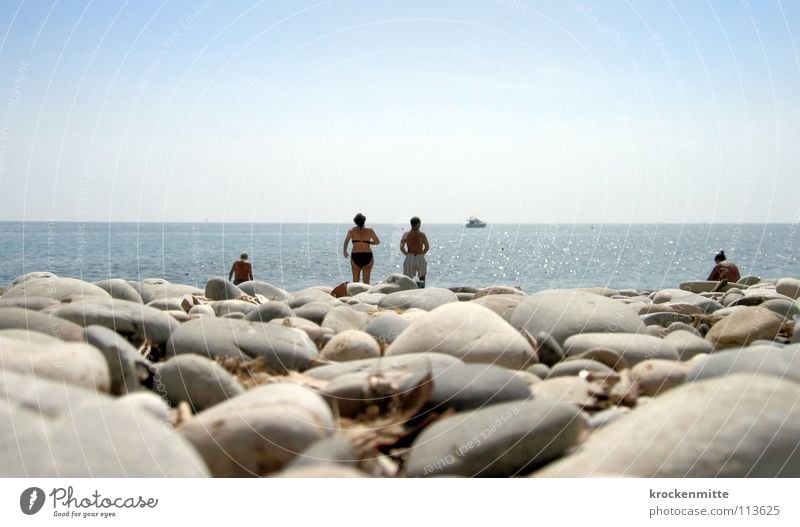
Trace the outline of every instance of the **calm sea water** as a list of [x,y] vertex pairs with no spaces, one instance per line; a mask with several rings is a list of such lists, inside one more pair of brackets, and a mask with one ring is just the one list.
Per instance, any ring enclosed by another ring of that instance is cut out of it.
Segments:
[[[797,224],[715,224],[677,225],[635,224],[625,225],[497,224],[481,229],[465,229],[462,224],[422,225],[430,241],[428,286],[438,286],[503,284],[522,287],[527,292],[556,287],[608,286],[618,288],[654,289],[677,286],[682,280],[705,279],[713,265],[713,256],[720,248],[747,274],[770,278],[800,275],[800,231]],[[341,254],[344,235],[351,224],[220,224],[88,223],[0,222],[0,287],[26,272],[46,270],[60,275],[94,281],[115,277],[131,280],[159,277],[175,282],[202,286],[210,276],[226,275],[232,263],[242,251],[249,252],[256,278],[292,291],[313,285],[333,285],[352,278],[349,263]],[[383,243],[374,248],[376,264],[373,270],[373,283],[403,268],[398,242],[406,225],[372,224]]]

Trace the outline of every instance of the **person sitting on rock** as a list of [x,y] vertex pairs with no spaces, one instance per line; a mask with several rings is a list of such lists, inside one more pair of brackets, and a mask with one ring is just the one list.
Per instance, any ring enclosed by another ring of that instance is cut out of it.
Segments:
[[233,284],[238,285],[244,282],[254,280],[252,268],[252,264],[248,260],[248,254],[243,252],[240,256],[240,260],[234,262],[229,272],[228,281],[233,277]]
[[405,260],[403,266],[403,273],[407,276],[413,279],[415,275],[419,276],[419,281],[416,286],[424,289],[427,271],[427,263],[424,256],[429,250],[429,243],[426,234],[420,230],[421,224],[421,219],[415,216],[410,219],[411,229],[403,234],[400,243],[400,250],[405,256]]
[[732,262],[728,261],[723,250],[721,250],[717,255],[716,253],[714,260],[716,264],[707,279],[709,281],[725,281],[729,283],[735,283],[739,281],[741,277],[738,267]]

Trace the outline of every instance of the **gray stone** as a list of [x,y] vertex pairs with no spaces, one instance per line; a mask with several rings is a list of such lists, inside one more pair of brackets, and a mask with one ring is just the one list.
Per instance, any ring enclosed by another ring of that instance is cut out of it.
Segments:
[[595,348],[566,358],[564,362],[570,362],[578,360],[588,360],[601,363],[616,371],[621,371],[629,368],[630,366],[626,360],[617,352],[609,349],[601,348]]
[[440,420],[429,426],[415,439],[408,458],[407,473],[412,477],[447,475],[498,477],[523,474],[554,459],[577,442],[579,437],[586,428],[585,420],[578,409],[571,406],[547,400],[533,400],[495,404],[476,411],[459,413],[451,417]]
[[800,346],[792,345],[784,348],[772,346],[752,346],[745,348],[728,350],[714,353],[693,364],[687,375],[687,382],[692,382],[709,378],[729,375],[737,373],[756,373],[770,375],[788,379],[800,383]]
[[129,301],[137,303],[143,303],[143,299],[137,290],[127,282],[124,280],[116,278],[94,282],[94,284],[108,293],[112,298]]
[[652,399],[647,405],[633,410],[629,415],[594,432],[576,453],[539,471],[536,476],[581,477],[597,474],[615,474],[637,477],[703,478],[736,477],[800,477],[800,449],[796,448],[800,431],[800,384],[764,375],[738,374],[727,377],[685,384]]
[[253,297],[261,295],[271,301],[281,301],[289,298],[289,292],[265,282],[257,281],[247,281],[238,285],[239,289],[246,294]]
[[714,350],[712,344],[694,332],[680,330],[669,333],[665,336],[664,341],[675,347],[679,355],[680,360],[687,360],[697,355],[710,353]]
[[351,361],[318,366],[306,371],[305,374],[313,378],[324,380],[332,380],[342,375],[364,371],[377,372],[399,370],[432,372],[434,376],[443,370],[464,363],[457,358],[439,353],[416,353],[411,354]]
[[479,289],[475,292],[474,297],[476,299],[487,296],[494,295],[503,295],[524,296],[524,293],[519,289],[513,287],[507,286],[492,286]]
[[470,293],[456,293],[456,294],[458,301],[463,302],[470,301],[474,298],[474,294]]
[[150,391],[138,391],[122,395],[116,399],[117,404],[128,406],[131,414],[136,415],[142,413],[147,414],[157,419],[164,424],[171,424],[170,408],[167,402],[161,397]]
[[3,335],[0,339],[0,363],[3,372],[12,371],[36,377],[58,380],[102,392],[109,392],[111,387],[109,368],[101,352],[89,344],[72,342],[43,343],[24,338],[11,338]]
[[215,301],[210,304],[216,315],[219,317],[234,313],[241,313],[246,319],[246,316],[256,309],[257,305],[252,303],[241,300],[224,300],[222,301]]
[[352,298],[358,301],[361,303],[371,305],[378,306],[380,303],[387,295],[383,293],[359,293]]
[[455,293],[443,288],[426,288],[404,291],[388,294],[380,301],[379,307],[385,309],[404,310],[415,308],[430,311],[448,303],[458,303],[458,299]]
[[346,287],[348,296],[353,297],[359,294],[368,292],[372,288],[369,284],[365,284],[360,282],[351,282],[353,283],[348,283]]
[[19,307],[1,307],[0,312],[0,330],[9,329],[21,329],[46,334],[65,341],[78,342],[83,342],[83,328],[74,323],[56,316],[50,313],[42,313]]
[[85,297],[112,298],[106,291],[92,284],[76,279],[51,276],[44,278],[36,278],[23,281],[3,291],[3,298],[8,299],[23,297],[39,297],[50,298],[59,302],[77,297]]
[[0,308],[12,307],[17,308],[22,308],[33,311],[40,311],[59,304],[59,302],[51,298],[43,297],[28,297],[6,298],[0,296]]
[[369,322],[364,331],[373,336],[380,345],[387,346],[396,340],[396,338],[412,323],[407,319],[391,311],[387,311],[378,315]]
[[689,324],[693,322],[693,317],[689,315],[672,312],[663,312],[659,313],[652,313],[640,316],[643,323],[649,326],[654,325],[666,327],[673,323],[678,322]]
[[499,315],[505,320],[510,323],[514,310],[524,298],[522,295],[512,294],[492,294],[472,299],[471,301],[477,304],[487,308]]
[[586,287],[576,289],[579,291],[590,293],[602,296],[607,297],[619,296],[619,291],[615,289],[610,288],[603,286],[596,287]]
[[337,479],[344,478],[365,478],[370,476],[354,467],[333,463],[320,463],[315,465],[304,466],[288,468],[280,472],[272,477],[287,478],[333,478]]
[[35,271],[23,275],[16,278],[5,287],[4,290],[7,290],[15,286],[23,283],[29,281],[40,279],[44,279],[57,278],[56,274],[49,272]]
[[588,427],[594,430],[606,426],[630,413],[628,409],[623,407],[612,407],[605,410],[603,410],[594,414],[588,419]]
[[148,341],[162,350],[171,333],[180,325],[174,319],[167,314],[154,308],[130,302],[108,298],[109,299],[94,299],[66,304],[56,310],[55,315],[83,326],[98,325],[111,329],[124,336],[137,347]]
[[32,376],[26,373],[17,372],[10,369],[0,370],[0,400],[24,409],[30,412],[51,418],[69,414],[74,408],[82,405],[113,400],[107,394],[75,384],[40,376]]
[[275,301],[271,301],[258,305],[245,316],[245,320],[261,322],[268,322],[275,319],[294,316],[292,310],[284,303]]
[[571,336],[582,333],[608,332],[613,333],[635,333],[646,328],[637,315],[622,303],[595,294],[571,290],[546,290],[526,297],[515,310],[512,319],[512,325],[517,328],[526,330],[533,336],[542,331],[548,333],[561,345]]
[[206,304],[198,304],[192,306],[188,312],[188,315],[193,316],[205,316],[216,317],[216,314],[214,310],[210,305]]
[[311,390],[292,383],[278,383],[261,386],[201,412],[182,426],[181,432],[195,447],[206,462],[212,474],[217,477],[263,476],[280,470],[297,454],[304,451],[317,441],[330,435],[333,427],[333,415],[322,397]]
[[335,336],[326,344],[321,353],[323,357],[329,360],[340,362],[373,358],[381,357],[381,351],[379,346],[375,339],[370,335],[362,331],[356,330],[345,330]]
[[659,394],[684,383],[691,367],[685,363],[677,361],[669,361],[658,359],[653,360],[646,360],[635,365],[630,372],[630,379],[637,383],[641,394],[647,396],[654,396]]
[[449,354],[469,363],[489,363],[516,369],[521,369],[536,361],[532,345],[498,315],[488,309],[473,303],[450,303],[433,310],[425,317],[412,323],[389,347],[386,352],[387,356],[421,352],[435,352]]
[[180,311],[185,313],[183,306],[184,297],[173,297],[171,298],[157,298],[146,304],[146,306],[162,311]]
[[281,325],[286,327],[297,328],[307,334],[310,339],[314,342],[318,349],[322,349],[330,340],[336,334],[329,328],[322,328],[312,321],[296,317],[291,317],[280,319],[273,319],[268,323],[272,325]]
[[706,335],[706,339],[711,342],[715,349],[743,346],[757,339],[774,339],[781,328],[783,321],[780,317],[771,311],[762,307],[744,307],[733,312],[715,324]]
[[795,316],[800,316],[800,308],[795,301],[784,299],[771,299],[764,302],[760,307],[767,309],[775,313],[784,319],[789,321],[793,320]]
[[550,371],[550,367],[543,363],[538,363],[540,364],[535,364],[529,367],[524,371],[526,371],[531,373],[542,379],[548,378]]
[[204,291],[194,286],[179,284],[172,284],[165,280],[161,279],[146,279],[141,282],[129,282],[130,285],[139,292],[143,302],[146,304],[158,299],[183,297],[185,295],[204,296]]
[[363,330],[369,322],[369,316],[350,307],[350,306],[343,305],[335,307],[327,312],[321,324],[322,327],[327,327],[338,333],[347,330]]
[[358,459],[353,448],[352,444],[341,436],[333,436],[319,440],[314,443],[307,449],[292,459],[287,465],[287,470],[302,467],[309,467],[323,465],[334,464],[350,466],[355,466]]
[[449,408],[461,411],[479,408],[492,404],[530,398],[530,391],[528,383],[518,376],[516,371],[492,365],[480,364],[454,365],[438,373],[433,379],[433,389],[428,402],[428,410],[442,411]]
[[293,309],[311,302],[322,302],[332,304],[340,304],[339,300],[331,296],[329,293],[322,290],[317,287],[311,287],[295,292],[290,293],[290,297],[286,301],[287,305]]
[[335,306],[330,303],[314,301],[298,307],[293,308],[294,316],[308,320],[309,320],[319,325],[324,321],[325,317]]
[[700,332],[692,325],[680,322],[672,322],[667,328],[667,335],[673,332],[682,331],[688,332],[693,334],[701,338]]
[[424,382],[430,372],[421,370],[413,371],[398,369],[394,370],[386,369],[378,371],[363,371],[341,375],[332,380],[320,391],[336,415],[355,418],[363,414],[368,415],[378,415],[394,406],[399,406],[403,395],[410,392],[413,388]]
[[760,277],[749,275],[742,277],[736,282],[740,286],[750,286],[755,285],[761,282]]
[[211,300],[230,300],[237,299],[245,294],[243,291],[231,282],[224,278],[220,277],[212,277],[207,282],[205,286],[205,296]]
[[564,357],[564,352],[561,346],[552,336],[545,332],[541,331],[534,335],[537,343],[537,348],[536,350],[539,361],[548,366],[552,366],[561,361]]
[[676,348],[671,344],[662,339],[649,335],[614,333],[585,333],[568,338],[564,345],[565,352],[567,356],[577,355],[593,349],[606,349],[616,352],[631,366],[648,359],[654,359],[679,360],[679,355]]
[[703,293],[717,291],[725,291],[738,286],[736,283],[728,283],[721,287],[719,281],[688,281],[680,284],[679,287],[682,290],[700,294]]
[[229,319],[201,318],[180,325],[173,333],[167,345],[167,354],[170,356],[187,353],[193,353],[212,358],[218,357],[263,358],[268,369],[278,372],[284,372],[290,370],[303,371],[310,366],[312,359],[319,358],[316,347],[307,334],[300,330],[280,325]]
[[150,378],[153,367],[131,344],[117,333],[102,326],[90,326],[85,329],[85,338],[87,342],[101,352],[105,358],[109,369],[111,385],[110,392],[116,395],[121,395],[141,389],[143,382]]
[[25,411],[0,407],[0,420],[4,429],[13,421],[15,435],[0,435],[0,450],[9,454],[0,457],[0,472],[6,476],[75,478],[82,477],[204,477],[208,475],[207,469],[198,455],[188,443],[158,420],[145,413],[134,414],[130,406],[111,402],[74,407],[66,417],[48,420],[30,413],[25,420],[19,418]]
[[[389,275],[386,279],[368,290],[369,293],[376,293],[389,294],[402,291],[415,290],[419,287],[414,280],[402,274],[394,273]],[[455,294],[452,295],[455,299]]]
[[574,376],[579,374],[583,371],[588,371],[604,375],[612,374],[614,370],[606,364],[594,360],[586,359],[576,359],[558,363],[551,368],[547,377],[548,379],[565,376]]
[[699,294],[679,289],[665,289],[655,292],[653,299],[655,304],[668,303],[672,304],[677,303],[693,305],[697,307],[704,313],[711,313],[722,307],[720,303]]
[[154,381],[154,388],[158,394],[168,399],[171,404],[175,406],[182,401],[186,401],[197,412],[204,410],[243,393],[245,389],[231,374],[215,362],[205,357],[194,354],[186,354],[174,357],[158,365],[157,375]]
[[784,295],[796,300],[800,298],[800,279],[784,277],[778,280],[776,284],[776,289],[777,293]]

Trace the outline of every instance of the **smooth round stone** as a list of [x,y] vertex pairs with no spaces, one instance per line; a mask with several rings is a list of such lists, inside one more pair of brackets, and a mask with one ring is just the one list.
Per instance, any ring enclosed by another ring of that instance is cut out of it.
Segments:
[[329,303],[327,303],[314,301],[293,309],[294,316],[309,320],[319,325],[323,322],[326,316],[335,307]]
[[630,372],[630,379],[638,384],[641,394],[647,396],[655,396],[668,390],[684,383],[691,367],[683,362],[655,359],[641,362],[634,366]]
[[[691,316],[694,315],[700,315],[704,314],[704,307],[689,303],[677,302],[666,304],[659,304],[670,308],[673,312]],[[713,307],[717,310],[722,307],[721,305]]]
[[28,297],[6,298],[0,297],[0,308],[14,307],[15,308],[21,308],[32,311],[41,311],[59,304],[59,302],[51,298],[43,297]]
[[331,296],[328,292],[324,291],[317,287],[311,287],[296,292],[292,292],[286,301],[288,305],[294,309],[310,302],[317,301],[331,303],[339,303],[338,299]]
[[333,415],[322,397],[309,389],[291,383],[278,383],[259,387],[201,412],[182,426],[181,432],[195,447],[206,462],[212,474],[216,477],[262,476],[281,470],[293,457],[309,448],[314,443],[330,434],[333,427]]
[[699,331],[692,325],[680,322],[672,322],[667,328],[667,334],[678,331],[685,331],[693,334],[699,337],[700,335]]
[[200,318],[182,324],[174,331],[167,344],[167,355],[171,356],[188,353],[194,353],[211,358],[220,357],[263,358],[268,369],[277,372],[283,372],[291,370],[302,371],[310,366],[312,359],[318,358],[317,348],[306,333],[298,329],[270,323],[266,324],[241,320],[210,318]]
[[247,281],[238,285],[239,289],[246,294],[253,297],[261,295],[271,301],[281,301],[287,299],[289,296],[289,292],[265,282],[257,281]]
[[561,346],[552,336],[545,332],[540,332],[535,335],[537,346],[536,352],[540,362],[548,366],[552,366],[561,361],[564,357],[564,352]]
[[533,400],[494,404],[479,410],[465,412],[440,420],[425,428],[413,443],[407,463],[407,474],[412,477],[447,475],[497,477],[523,474],[556,458],[577,442],[586,427],[586,423],[579,410],[573,406],[546,400]]
[[157,298],[146,304],[149,307],[163,311],[183,311],[183,297],[173,297],[171,298]]
[[668,333],[663,340],[673,346],[677,350],[680,360],[688,360],[695,356],[703,354],[708,354],[713,351],[713,347],[710,342],[701,337],[694,331],[689,331],[679,330]]
[[492,295],[503,295],[524,296],[524,293],[519,289],[513,287],[507,286],[491,286],[489,287],[481,288],[476,291],[473,298],[476,299],[487,296]]
[[474,296],[474,294],[470,293],[456,293],[457,298],[459,302],[464,302],[472,300]]
[[207,316],[216,317],[216,314],[214,310],[210,305],[206,304],[199,304],[197,305],[193,305],[188,312],[189,315],[196,316],[194,315],[203,316]]
[[84,343],[64,342],[47,344],[26,339],[10,338],[4,335],[0,340],[0,365],[3,371],[13,371],[36,377],[58,380],[102,392],[109,392],[111,388],[111,379],[108,365],[102,353],[92,346]]
[[154,308],[130,302],[108,298],[109,299],[94,299],[66,304],[56,310],[55,315],[84,326],[95,325],[103,326],[113,330],[130,340],[136,347],[148,340],[162,350],[173,330],[179,327],[178,322],[164,312]]
[[4,290],[7,290],[15,286],[23,283],[29,281],[40,279],[45,279],[58,278],[54,273],[48,272],[35,271],[20,276],[16,278],[5,287]]
[[[146,478],[163,477],[206,477],[209,473],[204,463],[191,445],[162,422],[147,412],[132,413],[131,405],[108,401],[73,407],[63,418],[47,419],[20,409],[0,406],[0,428],[14,431],[14,435],[0,433],[0,450],[9,455],[0,456],[0,473],[6,476],[74,478],[93,477],[103,478],[134,477]],[[29,414],[24,420],[19,417],[25,413]]]
[[602,296],[608,297],[617,296],[619,295],[619,291],[615,289],[602,286],[597,287],[590,287],[578,288],[577,290]]
[[658,304],[639,302],[630,302],[626,304],[635,310],[640,317],[644,315],[669,313],[675,313],[674,309],[669,304]]
[[321,353],[324,358],[335,361],[341,362],[381,357],[381,353],[379,345],[372,336],[364,332],[357,330],[346,330],[337,334],[326,344]]
[[735,302],[744,297],[744,293],[738,289],[732,289],[727,292],[723,297],[721,301],[721,304],[726,307],[730,306]]
[[580,477],[601,473],[611,473],[636,477],[704,478],[735,477],[800,477],[800,450],[796,447],[800,433],[800,384],[766,375],[737,374],[726,377],[685,384],[656,397],[643,407],[638,407],[625,417],[595,431],[576,453],[544,468],[536,476]]
[[369,316],[345,305],[335,307],[327,312],[321,324],[322,327],[326,327],[331,329],[337,333],[347,330],[361,330],[365,328],[369,322]]
[[564,376],[560,377],[548,378],[530,388],[534,397],[540,399],[545,399],[575,406],[581,408],[594,406],[595,402],[591,392],[591,387],[587,380],[582,377],[576,376]]
[[649,326],[655,325],[657,326],[666,327],[673,323],[678,322],[689,324],[693,321],[693,317],[689,315],[672,312],[663,312],[659,313],[652,313],[641,316],[640,317],[643,323]]
[[364,331],[372,336],[381,345],[387,346],[396,340],[399,335],[411,324],[411,321],[391,311],[387,311],[378,315],[369,322]]
[[748,307],[743,305],[734,306],[726,307],[715,312],[715,316],[725,317],[731,314],[736,311],[744,309]]
[[378,414],[386,411],[392,403],[399,403],[405,394],[409,393],[413,388],[424,382],[428,375],[428,371],[382,370],[381,372],[363,371],[341,375],[330,381],[320,392],[337,415],[353,418],[363,414]]
[[714,353],[692,364],[692,368],[687,375],[687,382],[691,382],[716,377],[725,376],[737,373],[756,373],[775,376],[788,379],[800,383],[800,346],[792,345],[782,348],[771,346],[751,346],[746,348],[734,349]]
[[288,318],[271,320],[268,324],[296,328],[306,333],[319,350],[336,334],[331,329],[320,327],[312,321],[296,317],[290,317]]
[[293,458],[287,465],[286,469],[296,469],[302,467],[311,467],[319,465],[328,466],[332,464],[336,464],[340,466],[355,466],[359,458],[357,457],[352,444],[342,436],[332,436],[317,441],[304,451]]
[[370,476],[354,467],[346,466],[334,463],[329,463],[325,464],[321,463],[315,465],[287,468],[273,477],[289,478],[365,478]]
[[378,306],[383,298],[385,298],[387,295],[383,293],[359,293],[352,298],[361,303],[369,305]]
[[722,307],[720,303],[705,297],[699,294],[679,289],[664,289],[654,293],[653,300],[655,304],[665,303],[676,304],[674,303],[689,304],[698,307],[704,313],[711,313]]
[[141,413],[145,413],[157,419],[163,423],[168,424],[171,422],[170,408],[167,402],[161,397],[150,391],[138,391],[122,395],[116,399],[117,404],[128,406],[132,419]]
[[270,301],[256,306],[245,316],[245,320],[261,322],[268,322],[275,319],[294,316],[292,310],[285,303],[274,301]]
[[126,340],[114,331],[102,326],[90,326],[85,329],[85,341],[100,351],[105,358],[109,369],[111,385],[110,392],[116,395],[121,395],[142,389],[142,382],[150,377],[152,365]]
[[488,309],[473,303],[450,303],[433,310],[426,317],[412,323],[386,350],[386,356],[420,352],[437,352],[454,356],[468,363],[489,363],[514,369],[521,369],[536,361],[534,351],[531,344],[498,315]]
[[227,371],[218,364],[205,357],[194,354],[187,354],[174,357],[158,365],[157,374],[154,380],[154,390],[160,395],[168,400],[175,407],[182,401],[188,402],[193,409],[198,412],[234,397],[244,392],[243,386]]
[[69,414],[76,407],[88,404],[94,404],[100,401],[112,401],[111,397],[104,393],[83,386],[41,376],[34,376],[4,368],[0,373],[0,401],[4,401],[11,405],[16,406],[46,417],[56,417]]
[[514,310],[522,300],[523,296],[516,294],[493,294],[471,299],[472,302],[487,308],[494,312],[510,323]]
[[207,282],[205,286],[205,297],[211,300],[231,300],[236,299],[245,294],[243,291],[231,282],[224,278],[220,277],[212,277]]
[[626,360],[618,353],[609,349],[595,348],[579,354],[571,356],[565,359],[565,362],[570,362],[578,360],[589,360],[601,363],[616,371],[621,371],[630,367]]
[[386,279],[372,287],[367,291],[370,293],[377,293],[388,294],[410,290],[416,290],[418,287],[415,281],[411,278],[399,273],[391,273]]
[[108,293],[112,298],[139,303],[143,303],[143,299],[137,290],[124,280],[116,278],[94,282],[94,284]]
[[50,298],[60,302],[75,297],[96,297],[104,299],[112,298],[106,291],[90,283],[71,278],[52,277],[29,279],[19,283],[3,291],[3,298],[10,299],[24,297],[39,297]]
[[614,369],[605,364],[591,359],[577,359],[561,362],[555,365],[551,368],[547,377],[548,379],[565,376],[574,376],[579,374],[583,371],[588,371],[603,375],[609,375],[614,373]]
[[679,354],[673,345],[660,338],[651,335],[612,333],[585,333],[569,337],[563,345],[567,356],[578,355],[593,349],[607,349],[618,353],[631,367],[644,360],[656,358],[670,360],[679,360]]
[[588,426],[593,430],[606,426],[631,413],[625,407],[612,407],[605,410],[603,410],[592,415],[588,420]]
[[706,335],[706,339],[711,342],[715,349],[730,347],[744,346],[757,339],[774,339],[780,330],[783,322],[782,318],[771,311],[762,307],[746,307],[733,312],[715,324]]
[[737,284],[729,282],[720,289],[718,289],[720,281],[688,281],[680,283],[679,289],[697,294],[715,291],[726,291],[737,286]]
[[205,291],[194,286],[179,284],[174,284],[162,279],[146,279],[141,282],[128,282],[132,287],[138,291],[141,296],[143,302],[146,304],[158,299],[182,297],[186,295],[203,296]]
[[0,332],[0,336],[23,341],[29,342],[32,344],[42,344],[53,345],[65,342],[60,339],[46,334],[24,329],[2,329]]
[[399,370],[432,372],[435,377],[439,372],[464,363],[458,359],[449,355],[438,353],[416,353],[404,355],[350,361],[343,363],[325,365],[315,367],[306,371],[305,374],[310,377],[322,380],[332,380],[343,375],[363,371],[377,373],[388,370]]
[[372,314],[376,314],[382,311],[376,306],[368,304],[361,303],[356,301],[355,303],[349,305],[350,308],[361,313]]
[[428,409],[440,411],[450,408],[461,411],[479,408],[492,404],[530,398],[530,385],[518,376],[518,371],[511,370],[492,365],[480,364],[466,364],[451,367],[438,373],[433,379],[433,389],[427,404]]
[[346,285],[347,293],[348,296],[353,297],[359,294],[364,293],[368,291],[373,287],[368,284],[366,284],[359,282],[353,282]]
[[633,333],[644,330],[644,326],[637,315],[622,303],[595,294],[572,290],[560,290],[556,289],[538,292],[524,298],[514,311],[511,324],[518,329],[526,329],[532,336],[541,332],[549,333],[561,346],[570,336],[582,333],[608,332],[615,333]]
[[448,303],[458,303],[458,299],[455,293],[443,288],[426,288],[399,292],[388,294],[380,301],[379,307],[385,309],[405,310],[413,308],[421,309],[427,311],[431,311]]
[[514,370],[514,374],[529,386],[532,386],[541,382],[542,382],[542,378],[541,378],[534,374],[528,371],[524,370]]
[[18,307],[1,307],[0,312],[0,330],[9,329],[21,329],[49,335],[65,341],[78,342],[83,342],[83,328],[79,325],[51,314],[47,314]]
[[255,304],[241,300],[225,300],[221,301],[215,301],[210,304],[216,315],[219,317],[235,313],[239,313],[246,317],[251,312],[257,307]]
[[787,296],[793,299],[800,299],[800,279],[786,277],[778,280],[776,284],[776,289],[777,293]]
[[429,311],[417,308],[412,308],[399,313],[399,315],[413,323],[414,322],[425,318],[429,315]]
[[540,364],[535,364],[527,368],[525,371],[529,372],[535,375],[541,379],[544,379],[548,377],[550,372],[550,367],[543,363],[538,363]]
[[765,288],[754,291],[749,291],[743,296],[730,303],[730,307],[741,306],[760,306],[764,303],[770,300],[781,300],[792,301],[793,299],[784,295],[779,294],[774,290]]
[[756,276],[748,275],[743,277],[736,283],[740,286],[752,286],[757,284],[761,282],[761,278]]
[[793,320],[795,316],[800,316],[800,308],[795,301],[784,299],[772,299],[766,301],[760,306],[775,313],[786,320]]
[[470,286],[453,286],[447,288],[456,294],[461,293],[475,293],[479,290],[477,288]]

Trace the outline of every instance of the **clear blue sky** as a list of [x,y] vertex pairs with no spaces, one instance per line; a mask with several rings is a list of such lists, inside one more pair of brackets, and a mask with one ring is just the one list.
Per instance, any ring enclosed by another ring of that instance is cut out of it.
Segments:
[[0,13],[0,220],[125,221],[340,222],[361,211],[372,221],[404,223],[414,213],[429,222],[458,222],[472,214],[492,222],[797,222],[800,215],[800,1],[546,1],[519,0],[399,1],[93,1],[3,0]]

